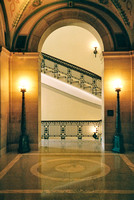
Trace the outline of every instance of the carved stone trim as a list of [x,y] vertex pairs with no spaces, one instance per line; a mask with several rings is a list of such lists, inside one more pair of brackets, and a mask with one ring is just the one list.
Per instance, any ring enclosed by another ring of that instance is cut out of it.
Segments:
[[104,4],[105,4],[105,5],[109,3],[109,0],[97,0],[100,2],[98,3]]
[[117,9],[119,11],[120,15],[122,18],[125,24],[126,25],[130,26],[130,23],[125,11],[123,10],[121,5],[119,1],[120,0],[111,0],[114,5]]

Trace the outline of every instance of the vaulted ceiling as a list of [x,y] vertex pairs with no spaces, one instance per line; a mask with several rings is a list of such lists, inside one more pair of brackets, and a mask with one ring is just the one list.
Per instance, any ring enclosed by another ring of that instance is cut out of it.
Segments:
[[68,0],[0,0],[0,45],[3,46],[12,51],[38,51],[38,46],[43,35],[46,34],[46,38],[53,30],[66,25],[77,23],[78,26],[88,27],[85,25],[89,24],[96,29],[102,39],[104,46],[104,50],[107,51],[131,50],[134,49],[134,0]]

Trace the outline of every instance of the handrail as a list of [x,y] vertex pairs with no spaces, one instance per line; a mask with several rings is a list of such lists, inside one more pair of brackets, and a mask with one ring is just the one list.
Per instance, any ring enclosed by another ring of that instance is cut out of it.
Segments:
[[42,55],[44,59],[47,59],[56,63],[62,65],[66,67],[77,71],[91,77],[96,79],[101,80],[101,77],[95,74],[94,73],[80,67],[78,67],[78,66],[62,60],[55,57],[49,55],[45,53],[41,52]]
[[86,123],[98,123],[103,121],[101,120],[41,120],[41,122],[43,122],[50,123],[48,122],[53,123],[65,123],[63,122],[68,123],[78,123],[76,122],[83,123],[81,122]]
[[89,71],[77,66],[62,60],[49,55],[44,53],[41,53],[41,72],[53,77],[57,79],[61,79],[62,81],[67,83],[69,84],[73,84],[73,86],[80,88],[92,94],[101,98],[101,77]]

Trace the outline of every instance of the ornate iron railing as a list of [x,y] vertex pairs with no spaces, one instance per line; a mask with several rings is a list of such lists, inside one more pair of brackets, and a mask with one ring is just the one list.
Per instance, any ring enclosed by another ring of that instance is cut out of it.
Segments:
[[73,121],[75,120],[69,121],[65,121],[66,120],[62,121],[41,121],[41,138],[44,139],[55,138],[59,138],[64,139],[68,137],[74,137],[80,139],[81,139],[84,137],[94,137],[95,139],[99,139],[101,138],[102,130],[102,120],[98,120],[90,121],[92,120],[78,121]]
[[95,95],[100,97],[101,95],[101,87],[102,89],[101,83],[101,77],[87,70],[72,64],[59,59],[44,53],[42,53],[41,70],[41,72],[49,75],[68,83],[85,90]]

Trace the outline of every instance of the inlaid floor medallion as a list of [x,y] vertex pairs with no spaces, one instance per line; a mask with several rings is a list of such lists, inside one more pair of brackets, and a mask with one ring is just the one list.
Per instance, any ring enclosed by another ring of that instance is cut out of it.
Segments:
[[44,162],[39,162],[32,166],[30,170],[32,174],[40,178],[48,179],[58,181],[73,181],[89,179],[94,179],[105,176],[106,175],[110,172],[110,167],[105,164],[98,161],[88,159],[70,158],[64,158],[60,159],[56,159],[48,160]]

